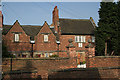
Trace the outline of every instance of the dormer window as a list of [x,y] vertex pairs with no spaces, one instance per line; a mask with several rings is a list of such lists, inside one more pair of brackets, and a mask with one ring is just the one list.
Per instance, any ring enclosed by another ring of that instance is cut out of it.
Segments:
[[44,35],[44,42],[48,42],[48,35]]
[[15,42],[19,42],[19,34],[15,34],[14,42],[15,40]]

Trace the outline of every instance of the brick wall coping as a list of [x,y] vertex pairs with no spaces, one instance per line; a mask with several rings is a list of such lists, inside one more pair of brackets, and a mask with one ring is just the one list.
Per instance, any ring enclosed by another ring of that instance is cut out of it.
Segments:
[[67,57],[62,57],[64,58],[58,57],[52,57],[50,58],[2,58],[2,60],[7,60],[5,59],[9,60],[11,59],[14,60],[59,60],[66,59],[70,59]]
[[2,74],[16,74],[29,73],[37,73],[39,71],[35,70],[15,70],[11,71],[7,71]]
[[120,66],[116,67],[100,67],[88,68],[73,68],[67,69],[55,70],[49,70],[49,72],[63,72],[76,71],[80,71],[93,70],[100,70],[113,69],[120,69]]
[[120,58],[120,56],[93,56],[93,57],[89,57],[90,58],[96,57],[94,58]]

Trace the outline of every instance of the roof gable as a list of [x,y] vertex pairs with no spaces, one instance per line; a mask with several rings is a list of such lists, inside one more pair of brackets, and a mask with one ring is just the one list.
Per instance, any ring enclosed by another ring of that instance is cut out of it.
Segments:
[[45,22],[41,28],[41,31],[40,29],[39,33],[43,32],[41,33],[49,33],[50,32],[54,34],[54,30],[52,29],[50,29],[50,28],[46,21]]
[[94,31],[95,29],[92,23],[89,19],[59,19],[60,23],[61,31],[62,34],[74,34],[75,35],[80,34],[84,35],[85,34],[94,34]]
[[[21,29],[24,31],[21,26],[19,22],[18,21],[17,19],[16,22],[12,25],[3,25],[3,30],[2,34],[5,35],[11,30],[12,30],[12,28],[17,30],[17,32],[20,28]],[[18,28],[19,28],[19,29],[18,30]]]
[[32,36],[33,37],[37,35],[42,27],[41,26],[37,26],[25,25],[20,25],[18,21],[16,19],[16,22],[12,25],[3,25],[3,30],[2,34],[5,35],[9,32],[14,25],[18,22],[18,23],[23,30],[28,36]]

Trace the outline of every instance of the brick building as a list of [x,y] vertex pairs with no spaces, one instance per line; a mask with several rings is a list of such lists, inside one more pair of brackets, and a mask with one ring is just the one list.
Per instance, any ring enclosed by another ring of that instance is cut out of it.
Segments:
[[[3,25],[3,41],[6,46],[7,46],[8,52],[17,56],[18,57],[30,57],[32,53],[34,57],[48,57],[52,55],[57,54],[61,57],[66,57],[68,49],[65,47],[70,44],[69,43],[68,40],[72,40],[73,41],[72,43],[75,47],[76,54],[77,53],[81,53],[85,55],[87,55],[88,50],[89,51],[92,51],[92,54],[90,55],[94,56],[95,51],[94,42],[95,42],[94,31],[96,26],[91,16],[90,19],[69,19],[59,18],[59,13],[57,7],[58,6],[56,6],[53,11],[53,20],[51,25],[48,25],[46,21],[44,23],[42,26],[24,25],[20,25],[19,21],[17,19],[16,22],[12,25]],[[86,47],[91,47],[91,49],[90,49]]]

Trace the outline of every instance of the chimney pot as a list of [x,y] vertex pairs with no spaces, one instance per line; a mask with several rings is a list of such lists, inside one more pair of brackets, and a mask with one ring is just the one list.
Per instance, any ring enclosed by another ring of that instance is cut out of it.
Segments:
[[57,7],[56,5],[54,9],[58,8]]

